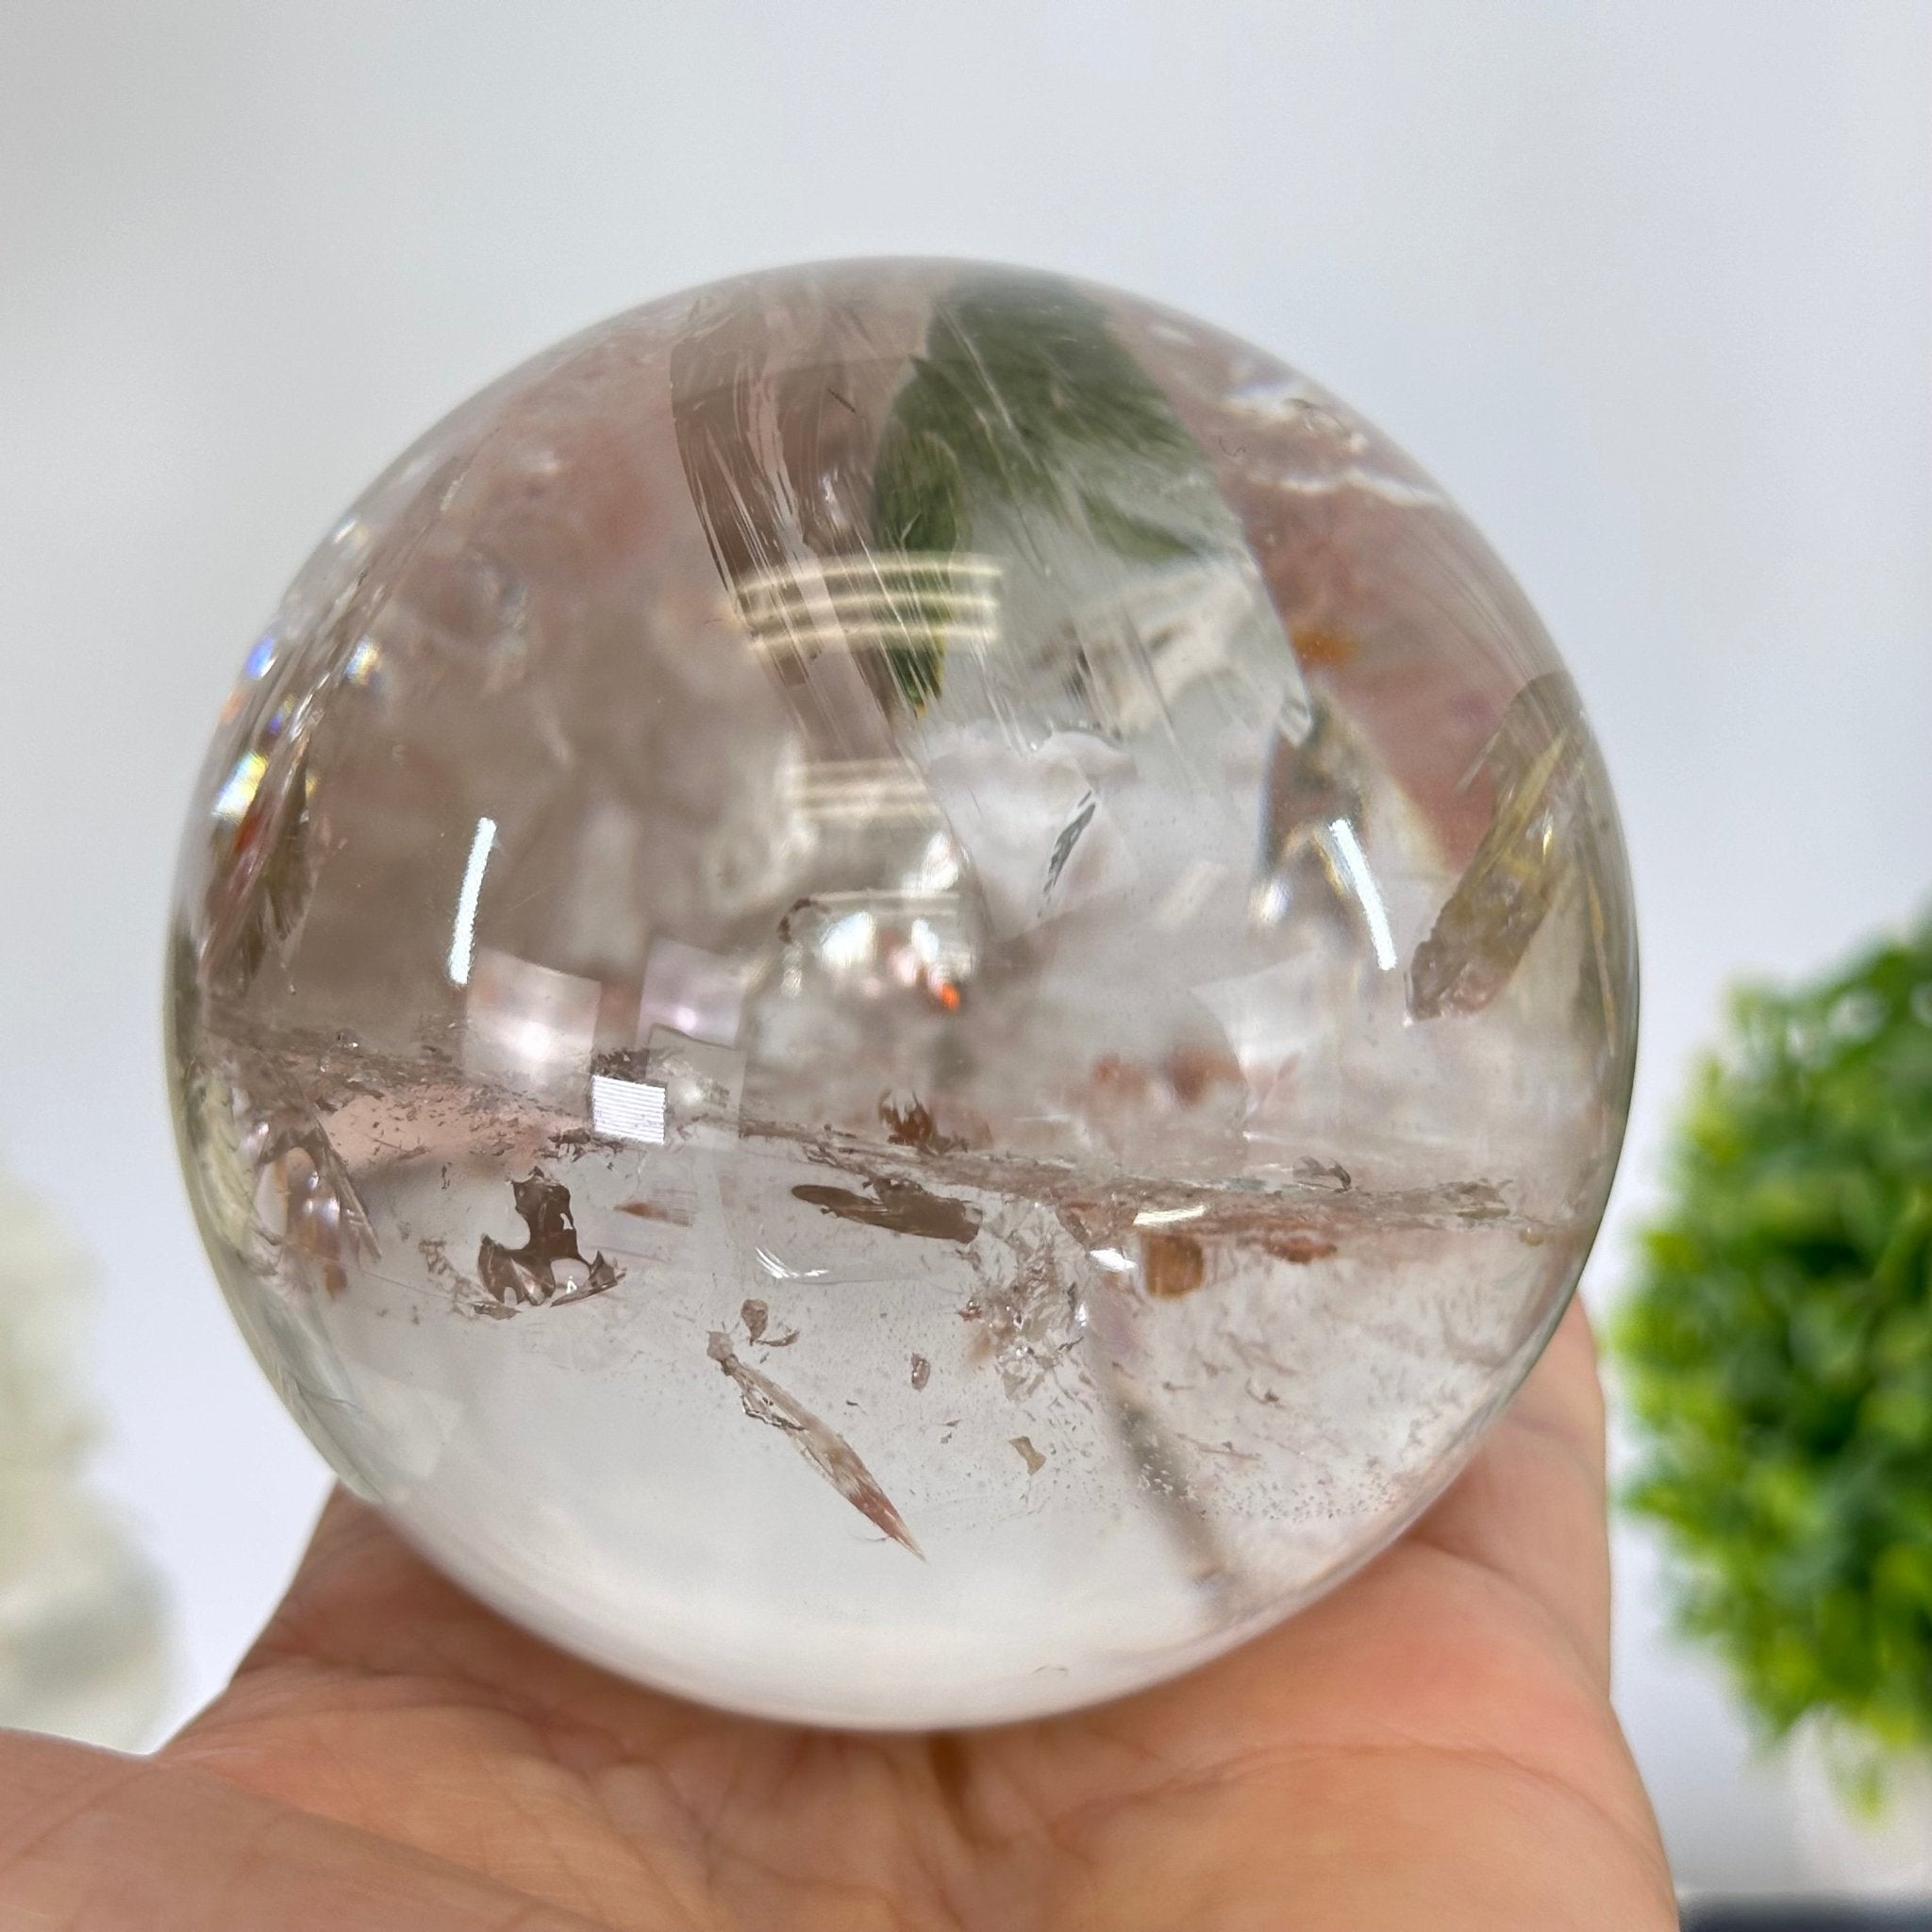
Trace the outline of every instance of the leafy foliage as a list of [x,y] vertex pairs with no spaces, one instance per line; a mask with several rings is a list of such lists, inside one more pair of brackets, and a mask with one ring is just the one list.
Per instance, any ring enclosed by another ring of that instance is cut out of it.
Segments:
[[1628,1504],[1663,1525],[1676,1563],[1681,1623],[1723,1654],[1752,1707],[1774,1736],[1809,1712],[1827,1713],[1885,1749],[1932,1748],[1932,920],[1910,937],[1876,947],[1827,981],[1791,991],[1750,990],[1736,997],[1727,1046],[1701,1068],[1677,1133],[1670,1208],[1644,1236],[1642,1273],[1613,1333],[1643,1447]]
[[[998,503],[1079,521],[1098,542],[1124,559],[1158,564],[1194,554],[1199,538],[1121,504],[1114,485],[1136,465],[1185,480],[1206,469],[1202,454],[1160,391],[1110,332],[1104,309],[1078,290],[1050,277],[969,278],[941,301],[882,435],[874,483],[873,541],[879,551],[950,554],[965,543],[974,508]],[[889,658],[896,684],[916,709],[938,695],[942,678],[943,627],[920,611]]]

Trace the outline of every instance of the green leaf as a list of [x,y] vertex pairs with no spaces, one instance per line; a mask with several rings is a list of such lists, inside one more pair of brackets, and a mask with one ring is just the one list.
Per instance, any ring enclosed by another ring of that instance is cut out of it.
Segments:
[[1669,1552],[1680,1623],[1725,1657],[1746,1702],[1774,1735],[1811,1711],[1828,1711],[1890,1750],[1932,1748],[1932,920],[1808,985],[1739,991],[1721,1047],[1695,1070],[1671,1148],[1668,1200],[1638,1241],[1636,1277],[1609,1329],[1639,1451],[1624,1507],[1658,1524]]

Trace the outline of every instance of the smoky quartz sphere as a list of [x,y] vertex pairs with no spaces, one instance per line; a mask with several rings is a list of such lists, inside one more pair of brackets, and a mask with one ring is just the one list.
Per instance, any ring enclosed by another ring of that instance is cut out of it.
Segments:
[[871,1728],[1006,1721],[1124,1693],[1208,1658],[1293,1610],[1396,1535],[1441,1489],[1532,1361],[1573,1290],[1611,1180],[1632,1072],[1636,974],[1627,871],[1605,773],[1571,683],[1523,594],[1432,481],[1351,410],[1275,358],[1173,311],[1054,276],[952,263],[873,262],[758,274],[645,306],[544,354],[455,411],[373,485],[306,565],[248,658],[192,801],[175,902],[169,1008],[181,1146],[204,1240],[242,1327],[289,1407],[335,1469],[448,1574],[512,1618],[585,1657],[673,1692],[776,1718]]

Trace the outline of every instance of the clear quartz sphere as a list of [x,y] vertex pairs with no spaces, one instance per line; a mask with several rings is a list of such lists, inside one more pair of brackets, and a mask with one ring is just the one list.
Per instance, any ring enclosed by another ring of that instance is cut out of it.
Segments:
[[1572,1291],[1609,1188],[1632,1076],[1636,974],[1629,885],[1609,789],[1574,689],[1519,589],[1432,482],[1348,408],[1274,358],[1170,310],[1054,276],[957,263],[870,262],[761,273],[641,307],[542,355],[457,410],[380,477],[306,565],[247,661],[195,794],[177,882],[169,1009],[181,1147],[204,1238],[242,1326],[291,1411],[345,1481],[478,1596],[582,1656],[687,1696],[777,1718],[871,1728],[1006,1721],[1124,1693],[1215,1656],[1309,1600],[1414,1519],[1526,1372]]

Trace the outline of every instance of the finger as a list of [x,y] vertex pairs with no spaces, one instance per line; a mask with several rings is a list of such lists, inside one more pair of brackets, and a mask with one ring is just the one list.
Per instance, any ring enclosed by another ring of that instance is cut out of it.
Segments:
[[405,1627],[421,1628],[427,1599],[437,1599],[436,1607],[464,1611],[471,1604],[403,1542],[377,1510],[338,1487],[328,1497],[284,1596],[239,1667],[239,1675],[290,1655],[341,1656],[358,1650],[363,1624],[391,1622],[399,1595],[410,1599]]
[[1609,1664],[1610,1581],[1605,1460],[1604,1403],[1588,1318],[1580,1301],[1574,1301],[1535,1369],[1449,1491],[1411,1534],[1417,1541],[1492,1573],[1545,1612],[1598,1684],[1607,1686]]
[[362,1832],[293,1811],[200,1774],[39,1737],[0,1733],[0,1926],[65,1928],[71,1932],[599,1932],[593,1922],[539,1904],[519,1892]]
[[480,1697],[513,1691],[516,1707],[530,1713],[587,1710],[597,1729],[628,1735],[641,1717],[667,1703],[546,1643],[478,1601],[416,1553],[376,1510],[339,1490],[329,1500],[285,1597],[241,1664],[229,1690],[189,1729],[191,1735],[232,1707],[256,1678],[278,1676],[277,1666],[293,1663],[385,1677],[434,1679],[466,1687]]

